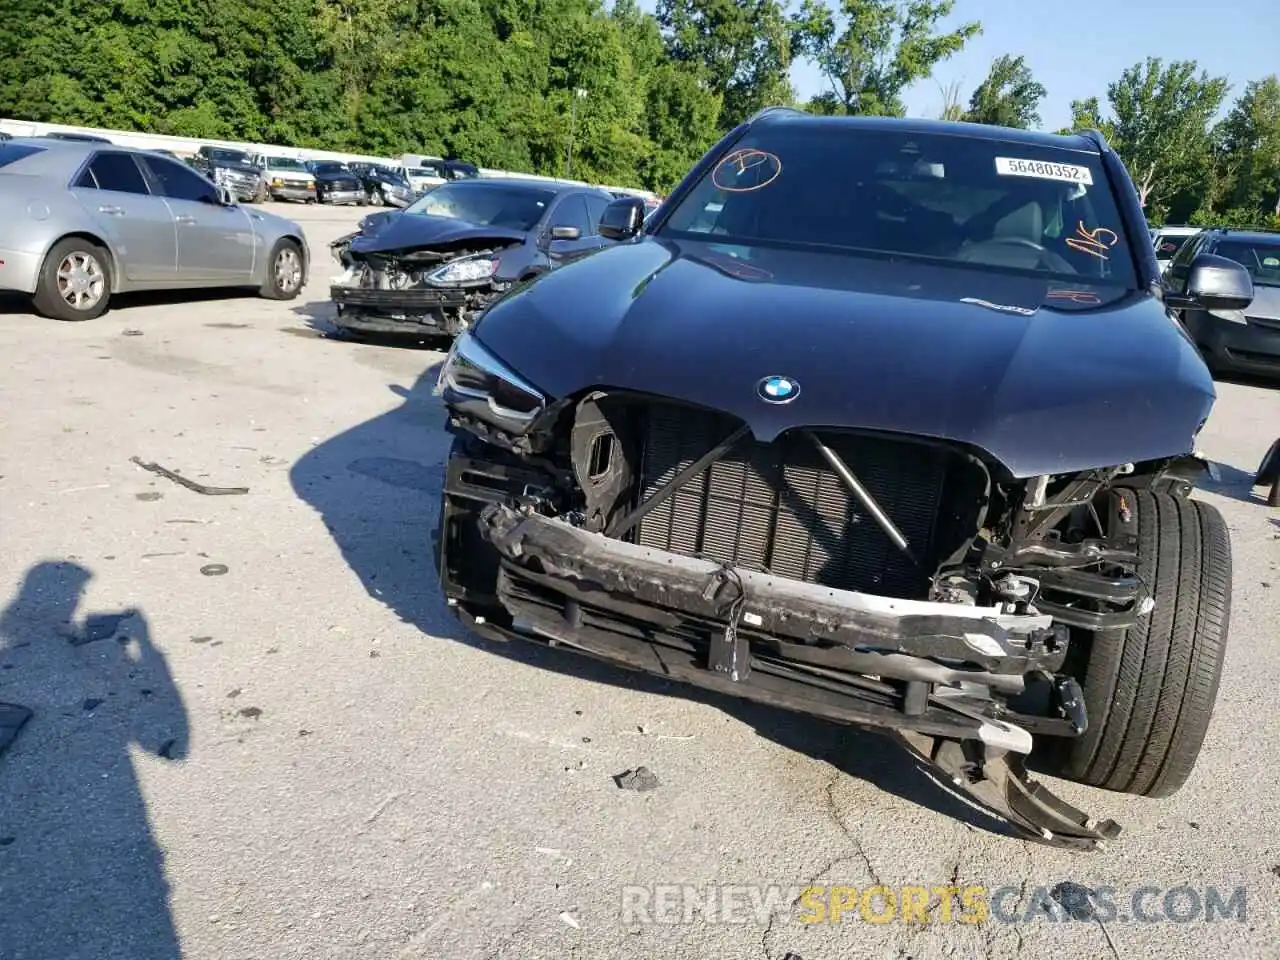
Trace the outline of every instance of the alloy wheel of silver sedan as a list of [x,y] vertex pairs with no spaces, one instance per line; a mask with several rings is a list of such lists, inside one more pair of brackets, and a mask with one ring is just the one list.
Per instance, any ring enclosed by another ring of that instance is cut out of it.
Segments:
[[60,262],[56,274],[58,295],[74,310],[85,312],[93,310],[101,301],[107,290],[107,279],[105,271],[95,255],[87,251],[79,250],[68,253]]
[[286,296],[291,295],[300,288],[302,280],[302,266],[300,258],[296,250],[289,246],[281,248],[277,253],[273,266],[277,288],[281,294]]

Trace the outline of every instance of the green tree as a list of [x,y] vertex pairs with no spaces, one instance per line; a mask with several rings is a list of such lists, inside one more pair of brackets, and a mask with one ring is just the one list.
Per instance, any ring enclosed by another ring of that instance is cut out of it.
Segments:
[[1150,58],[1125,70],[1119,80],[1109,84],[1107,93],[1110,115],[1105,117],[1096,98],[1072,103],[1076,127],[1094,127],[1102,130],[1124,161],[1150,219],[1170,215],[1175,219],[1188,218],[1198,207],[1213,164],[1209,124],[1220,108],[1229,88],[1225,78],[1208,76],[1194,61],[1163,62],[1160,58]]
[[1039,107],[1047,92],[1043,85],[1036,81],[1023,56],[1002,55],[993,62],[987,77],[974,92],[963,119],[971,122],[1026,129],[1040,125]]
[[1221,204],[1224,209],[1235,211],[1234,220],[1256,221],[1280,215],[1280,80],[1274,75],[1249,83],[1226,117],[1214,131],[1219,160],[1217,178],[1221,186]]
[[903,93],[913,82],[930,76],[936,65],[960,51],[968,40],[982,32],[978,22],[965,23],[948,32],[937,32],[939,22],[951,14],[955,0],[840,0],[834,9],[823,0],[803,0],[799,13],[792,19],[797,51],[813,59],[832,89],[811,99],[810,107],[814,112],[871,115],[904,115]]
[[792,34],[781,0],[658,0],[657,19],[666,35],[668,56],[683,69],[690,71],[709,92],[721,101],[720,127],[727,130],[765,106],[789,102],[794,98],[788,77],[792,59]]

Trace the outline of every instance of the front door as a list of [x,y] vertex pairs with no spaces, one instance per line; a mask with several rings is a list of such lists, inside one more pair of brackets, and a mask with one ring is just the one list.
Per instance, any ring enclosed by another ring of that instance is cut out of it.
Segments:
[[573,227],[579,230],[579,238],[572,240],[551,238],[547,250],[552,269],[579,258],[601,247],[604,241],[596,234],[583,193],[575,193],[562,197],[548,215],[548,232],[557,227]]
[[224,206],[220,201],[217,188],[206,179],[180,163],[156,156],[143,158],[152,180],[172,210],[177,227],[178,275],[181,280],[204,284],[232,285],[247,284],[252,280],[255,257],[255,235],[248,214],[238,205]]
[[152,193],[142,171],[132,154],[107,150],[95,154],[76,180],[71,192],[79,200],[114,252],[117,268],[128,285],[166,284],[177,279],[177,235],[172,213],[165,201]]

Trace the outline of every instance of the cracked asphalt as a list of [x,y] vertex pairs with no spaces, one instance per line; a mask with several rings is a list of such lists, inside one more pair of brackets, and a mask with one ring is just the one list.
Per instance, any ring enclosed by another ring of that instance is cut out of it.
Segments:
[[[1155,802],[1054,783],[1068,800],[1125,828],[1104,854],[1067,854],[1005,837],[995,823],[938,788],[891,740],[637,676],[554,651],[485,643],[462,632],[439,600],[429,545],[447,446],[431,385],[439,351],[327,338],[328,241],[351,228],[360,210],[284,207],[303,223],[318,259],[303,297],[286,305],[228,293],[129,297],[96,322],[62,325],[31,316],[21,299],[0,301],[0,699],[35,711],[0,763],[0,957],[5,960],[617,957],[841,958],[1042,957],[1272,958],[1279,956],[1280,810],[1272,767],[1280,742],[1273,678],[1280,672],[1280,516],[1249,487],[1250,474],[1280,429],[1280,389],[1226,382],[1202,441],[1220,476],[1203,494],[1230,522],[1235,554],[1234,620],[1220,699],[1200,765],[1178,796]],[[924,888],[926,923],[864,920],[857,895],[871,885]],[[131,464],[134,455],[211,485],[249,487],[246,495],[202,496]],[[981,885],[992,915],[981,924],[935,889]],[[661,779],[652,791],[619,790],[612,777],[644,764]],[[1205,899],[1240,889],[1243,911],[1206,923]],[[830,885],[845,912],[831,923],[827,901],[790,901],[808,884]],[[680,885],[702,898],[686,920]]]

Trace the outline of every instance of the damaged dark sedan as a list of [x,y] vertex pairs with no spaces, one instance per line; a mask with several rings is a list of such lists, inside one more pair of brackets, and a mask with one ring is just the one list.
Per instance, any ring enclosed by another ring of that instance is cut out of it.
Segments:
[[[1206,466],[1194,445],[1215,401],[1214,384],[1194,345],[1168,313],[1138,198],[1121,162],[1099,133],[1059,136],[975,125],[880,118],[822,118],[774,108],[741,125],[710,151],[647,222],[637,199],[612,202],[600,227],[617,245],[508,293],[455,342],[437,380],[453,436],[435,549],[444,594],[466,624],[490,638],[541,641],[726,693],[853,724],[893,730],[954,789],[987,807],[1019,835],[1066,847],[1095,850],[1120,832],[1115,822],[1088,817],[1027,776],[1029,756],[1052,775],[1135,795],[1168,797],[1191,775],[1216,698],[1230,614],[1231,558],[1228,530],[1215,507],[1190,495]],[[1243,309],[1253,291],[1240,265],[1209,255],[1191,263],[1183,300],[1210,309]]]
[[338,327],[354,332],[452,337],[467,328],[473,317],[516,284],[606,246],[596,227],[611,198],[605,191],[544,181],[509,179],[469,179],[445,183],[420,198],[405,211],[374,214],[364,219],[358,232],[338,239],[330,247],[346,271],[330,286]]

